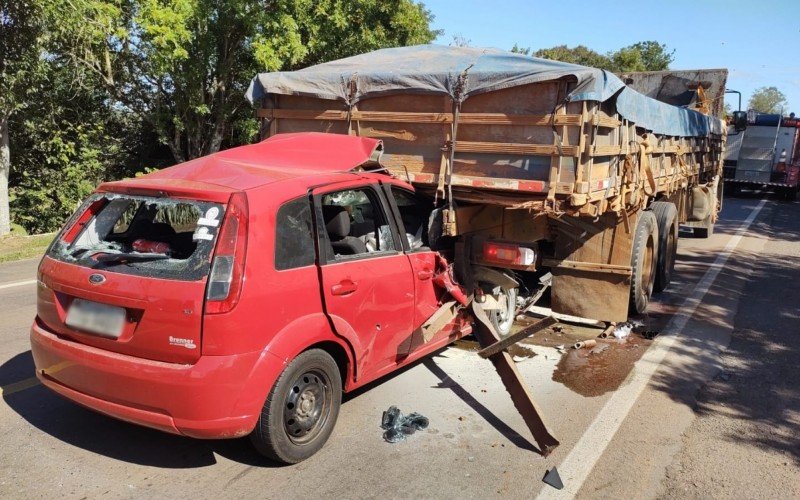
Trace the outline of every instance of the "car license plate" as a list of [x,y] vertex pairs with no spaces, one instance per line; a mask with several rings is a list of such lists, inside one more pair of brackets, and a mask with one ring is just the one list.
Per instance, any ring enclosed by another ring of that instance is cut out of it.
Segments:
[[126,316],[126,312],[124,308],[99,303],[82,299],[74,299],[70,307],[66,319],[66,324],[71,327],[88,332],[111,337],[117,338],[121,335],[125,321]]

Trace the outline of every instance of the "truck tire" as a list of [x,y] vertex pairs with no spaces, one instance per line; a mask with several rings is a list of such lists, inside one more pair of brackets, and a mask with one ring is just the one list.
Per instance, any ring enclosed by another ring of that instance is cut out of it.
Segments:
[[654,292],[662,292],[667,288],[671,281],[676,258],[679,234],[678,212],[676,206],[670,202],[660,201],[652,202],[651,209],[656,218],[658,229],[658,255],[657,259],[654,283]]
[[331,434],[338,416],[342,393],[342,386],[339,368],[333,358],[322,349],[312,349],[302,353],[289,363],[276,381],[267,398],[255,428],[250,437],[258,452],[270,459],[287,464],[297,463],[308,458],[320,450]]
[[493,295],[501,307],[501,309],[490,311],[488,315],[493,325],[500,337],[504,338],[510,334],[515,319],[518,288],[502,289],[499,286],[499,293]]
[[658,256],[658,225],[655,215],[650,211],[642,211],[638,220],[634,237],[631,260],[632,271],[629,310],[630,315],[643,314],[646,310],[653,290],[656,265]]

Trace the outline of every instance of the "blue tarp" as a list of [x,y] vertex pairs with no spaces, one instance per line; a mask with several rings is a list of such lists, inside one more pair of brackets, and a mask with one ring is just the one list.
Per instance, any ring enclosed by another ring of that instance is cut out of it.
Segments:
[[[247,92],[247,99],[257,103],[266,94],[299,95],[340,101],[351,105],[361,100],[382,95],[413,93],[446,95],[462,101],[476,94],[571,76],[577,78],[577,84],[568,97],[570,101],[606,101],[616,99],[617,111],[621,116],[654,133],[676,136],[701,136],[725,131],[722,122],[694,111],[669,105],[642,95],[628,88],[617,76],[604,70],[522,55],[495,49],[423,45],[418,46],[384,49],[330,62],[291,72],[260,73],[253,79]],[[463,88],[459,88],[459,80],[464,73],[466,77]]]

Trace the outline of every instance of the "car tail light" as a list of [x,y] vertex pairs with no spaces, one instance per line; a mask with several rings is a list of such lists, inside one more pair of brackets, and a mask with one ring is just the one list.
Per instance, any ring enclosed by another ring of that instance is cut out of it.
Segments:
[[231,197],[219,235],[215,253],[212,263],[206,295],[206,313],[211,314],[226,313],[233,309],[238,302],[244,279],[245,257],[247,243],[248,215],[248,205],[245,193],[234,193]]
[[534,264],[536,255],[533,249],[511,244],[503,244],[491,242],[485,242],[483,245],[483,259],[488,262],[513,265],[526,266],[530,266]]
[[64,243],[71,244],[86,225],[91,221],[94,216],[98,214],[108,201],[106,198],[100,198],[92,203],[81,212],[77,212],[67,223],[61,239]]

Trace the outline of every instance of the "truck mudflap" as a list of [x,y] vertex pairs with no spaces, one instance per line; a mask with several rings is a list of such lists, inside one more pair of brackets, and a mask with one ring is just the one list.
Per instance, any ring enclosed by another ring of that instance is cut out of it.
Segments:
[[474,334],[483,348],[479,353],[491,361],[510,395],[513,402],[532,434],[541,454],[546,458],[560,443],[553,435],[544,420],[543,415],[506,348],[510,345],[555,323],[553,319],[547,318],[516,334],[502,340],[496,331],[481,304],[473,299],[471,307],[475,320]]

